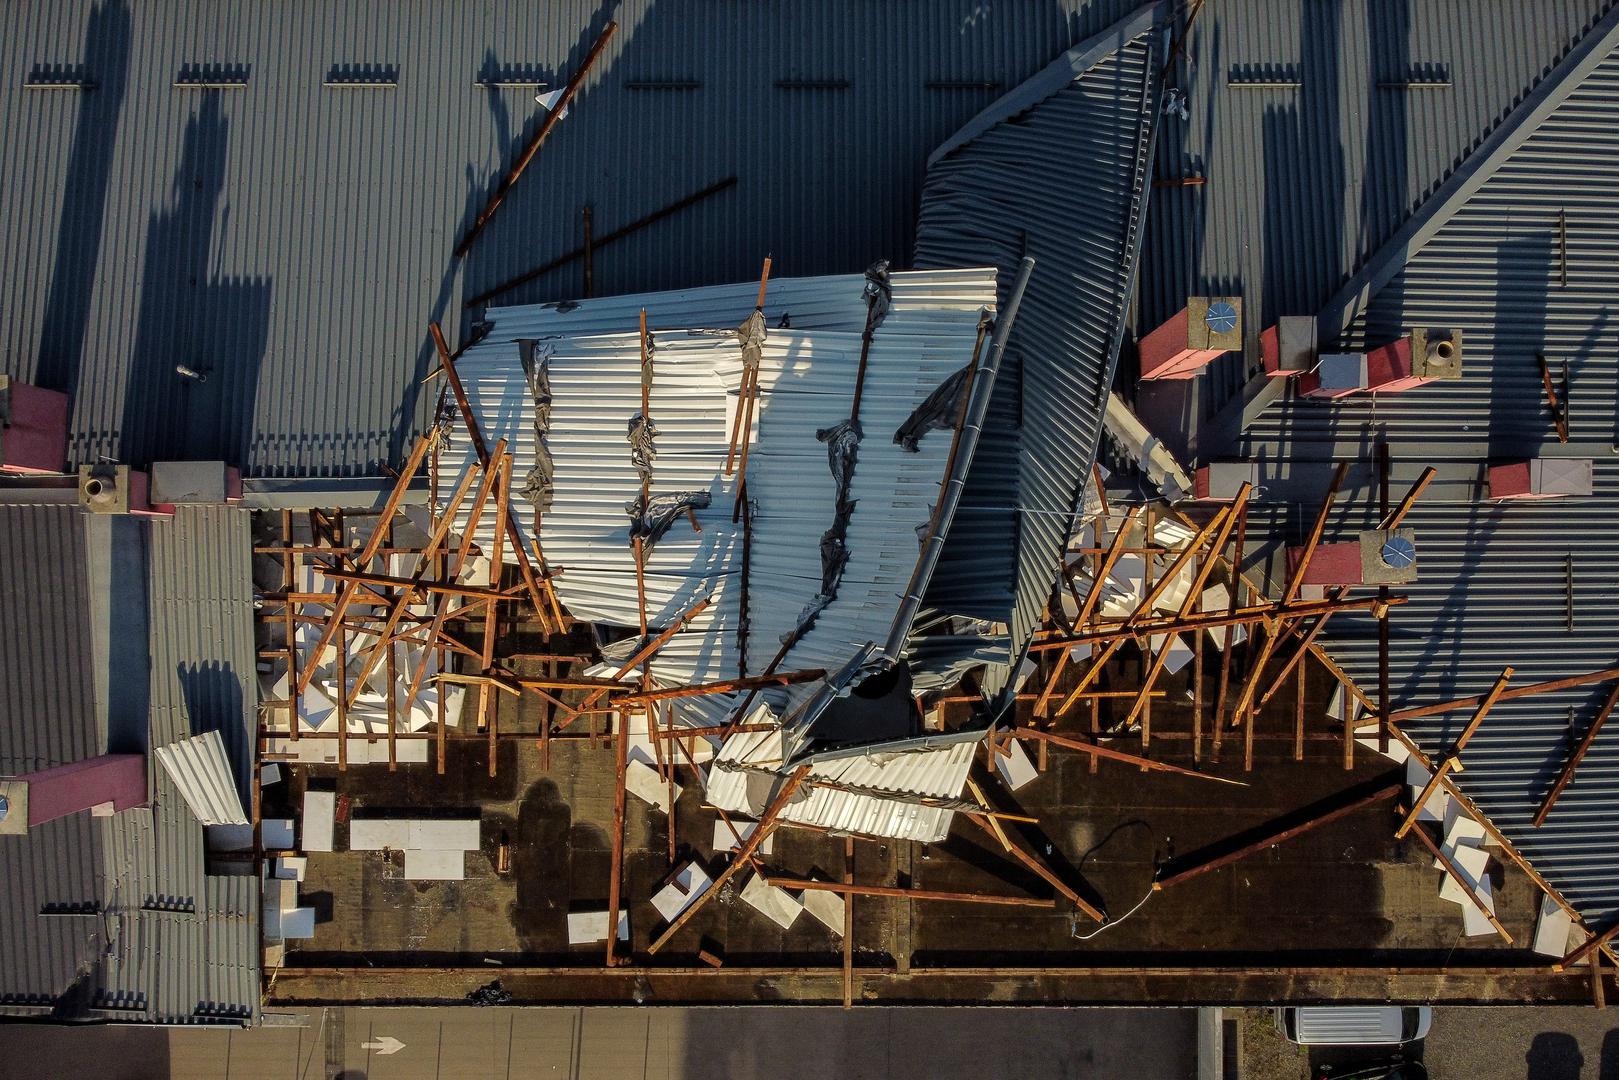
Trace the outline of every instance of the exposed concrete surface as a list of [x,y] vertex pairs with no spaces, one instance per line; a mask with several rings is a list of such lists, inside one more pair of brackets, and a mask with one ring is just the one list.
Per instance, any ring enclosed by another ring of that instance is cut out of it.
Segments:
[[[556,1077],[571,1080],[826,1080],[1073,1080],[1127,1076],[1144,1080],[1192,1080],[1196,1075],[1197,1020],[1195,1010],[921,1009],[865,1008],[853,1010],[783,1007],[699,1009],[330,1009],[305,1014],[306,1026],[232,1031],[0,1027],[0,1080],[77,1076],[111,1080],[292,1078],[296,1080],[491,1080],[508,1077]],[[363,1046],[397,1038],[405,1047],[386,1057]]]

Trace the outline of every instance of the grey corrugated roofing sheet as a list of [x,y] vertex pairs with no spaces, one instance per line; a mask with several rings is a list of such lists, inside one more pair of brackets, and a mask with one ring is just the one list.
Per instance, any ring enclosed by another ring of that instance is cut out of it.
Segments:
[[[365,0],[341,3],[73,0],[16,7],[0,40],[0,173],[10,181],[1,206],[0,371],[74,393],[71,459],[225,458],[257,474],[376,474],[427,416],[419,385],[433,355],[425,324],[441,318],[453,340],[463,325],[461,299],[578,246],[587,202],[598,237],[733,174],[736,187],[597,252],[594,288],[603,295],[748,279],[768,253],[784,275],[858,272],[877,258],[905,259],[927,154],[990,100],[1130,6],[1130,0],[1017,0],[988,8],[962,3],[875,6],[856,0],[701,8],[645,0],[604,6],[590,0],[446,5]],[[461,269],[449,257],[458,236],[540,117],[532,87],[477,85],[480,78],[564,83],[611,16],[620,27],[575,102]],[[502,299],[533,303],[580,294],[578,265],[559,270]],[[24,84],[53,66],[98,84],[92,92],[26,90]],[[205,64],[245,84],[211,91],[174,85]],[[327,80],[382,77],[392,88],[326,88]],[[208,373],[206,384],[177,377],[177,363]]]
[[[1186,91],[1190,120],[1163,119],[1156,178],[1205,177],[1203,186],[1159,188],[1152,193],[1135,330],[1142,336],[1181,310],[1188,295],[1242,295],[1247,359],[1234,353],[1217,360],[1196,380],[1160,382],[1138,390],[1141,414],[1180,451],[1175,433],[1199,413],[1208,438],[1198,444],[1205,457],[1221,451],[1216,442],[1235,433],[1206,419],[1215,408],[1240,397],[1251,367],[1258,368],[1257,335],[1281,314],[1313,314],[1398,228],[1609,8],[1608,0],[1550,0],[1506,5],[1489,0],[1346,0],[1279,5],[1269,0],[1224,0],[1204,6],[1169,84]],[[1252,86],[1295,79],[1298,85]]]
[[[0,657],[9,701],[0,735],[8,740],[0,772],[20,772],[108,753],[107,702],[94,702],[90,684],[92,624],[101,623],[103,637],[144,621],[148,634],[138,663],[126,657],[107,693],[131,693],[118,679],[150,678],[149,732],[150,745],[163,746],[202,730],[222,730],[237,759],[236,783],[246,775],[253,704],[248,678],[254,665],[248,512],[227,507],[183,508],[171,519],[132,521],[113,534],[138,574],[146,574],[146,613],[138,619],[95,598],[80,510],[64,506],[0,507],[6,557],[0,564],[5,633],[20,646]],[[0,1014],[175,1023],[251,1020],[258,1010],[257,887],[252,877],[227,882],[206,873],[203,829],[172,781],[148,759],[153,804],[101,819],[81,812],[0,842]],[[92,914],[43,914],[64,904],[89,906]]]
[[[1038,625],[1059,569],[1060,554],[1094,457],[1133,281],[1157,111],[1158,24],[1168,5],[1145,5],[1102,33],[1067,52],[943,146],[931,165],[920,211],[916,262],[927,266],[996,265],[1006,289],[1020,256],[1032,256],[1036,263],[1014,328],[983,440],[927,603],[937,611],[1010,622],[1014,653]],[[1004,562],[1015,551],[1015,570]]]
[[105,725],[98,715],[94,702],[83,521],[76,507],[0,506],[0,614],[0,758],[0,774],[18,774],[67,763],[98,753],[105,740]]
[[[1418,580],[1394,590],[1411,599],[1391,612],[1391,689],[1396,709],[1482,693],[1508,665],[1516,686],[1606,668],[1619,659],[1619,624],[1613,617],[1613,584],[1619,580],[1619,464],[1614,458],[1618,371],[1610,307],[1619,279],[1612,257],[1614,225],[1619,215],[1619,15],[1616,11],[1576,51],[1521,108],[1536,110],[1528,137],[1483,164],[1482,181],[1421,212],[1435,222],[1414,242],[1386,255],[1393,269],[1348,334],[1351,341],[1383,341],[1413,326],[1456,327],[1464,333],[1463,379],[1403,393],[1331,404],[1283,399],[1252,424],[1242,446],[1248,458],[1285,461],[1370,460],[1377,437],[1385,436],[1403,472],[1434,461],[1442,478],[1405,521],[1416,532]],[[1599,738],[1543,828],[1531,821],[1551,782],[1608,688],[1594,685],[1497,704],[1469,744],[1456,782],[1547,880],[1589,920],[1604,925],[1619,915],[1619,844],[1610,825],[1619,797],[1619,747]],[[1487,464],[1542,454],[1593,459],[1593,496],[1491,504],[1484,481]],[[1335,617],[1321,636],[1327,648],[1364,690],[1375,694],[1378,674],[1376,623],[1361,615]],[[1571,442],[1557,444],[1540,383],[1536,352],[1570,365]],[[1249,534],[1297,541],[1309,506],[1254,505]],[[1403,726],[1430,758],[1446,753],[1471,711],[1465,710]],[[1329,540],[1372,525],[1372,500],[1362,498],[1335,518]],[[1567,214],[1568,284],[1562,286],[1557,234],[1559,210]]]

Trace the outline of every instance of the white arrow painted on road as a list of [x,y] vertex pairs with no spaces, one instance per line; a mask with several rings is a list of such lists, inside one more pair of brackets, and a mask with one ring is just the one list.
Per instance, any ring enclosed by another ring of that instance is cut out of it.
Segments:
[[380,1056],[392,1055],[406,1046],[396,1038],[388,1036],[384,1036],[374,1041],[362,1042],[361,1049],[374,1050]]

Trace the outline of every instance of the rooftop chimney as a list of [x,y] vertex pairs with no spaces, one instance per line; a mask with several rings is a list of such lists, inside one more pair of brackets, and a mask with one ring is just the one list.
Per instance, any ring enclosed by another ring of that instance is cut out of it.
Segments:
[[[1409,529],[1363,531],[1355,540],[1318,544],[1304,575],[1303,584],[1323,587],[1400,584],[1417,580],[1415,533]],[[1296,567],[1303,552],[1303,547],[1289,547],[1288,564],[1290,571]]]
[[1211,361],[1227,352],[1242,349],[1241,297],[1190,297],[1186,308],[1142,339],[1138,348],[1142,380],[1192,378]]
[[1281,316],[1276,325],[1262,332],[1260,336],[1261,356],[1264,370],[1272,377],[1296,376],[1308,371],[1315,366],[1317,355],[1317,322],[1313,316]]
[[149,480],[147,472],[132,469],[126,465],[99,464],[92,466],[81,466],[79,470],[79,505],[89,513],[113,515],[132,514],[154,516],[173,513],[172,507],[153,506],[149,498]]
[[1574,496],[1590,496],[1593,492],[1593,463],[1587,459],[1541,458],[1490,466],[1488,474],[1488,497],[1497,500],[1523,500],[1556,498]]
[[1437,380],[1453,380],[1461,377],[1462,339],[1460,330],[1416,329],[1407,337],[1365,353],[1322,354],[1315,368],[1300,379],[1300,393],[1307,397],[1336,398],[1363,391],[1397,393]]
[[24,835],[30,828],[85,810],[92,810],[101,816],[144,805],[148,802],[146,760],[143,754],[111,754],[0,780],[0,835]]
[[27,474],[62,473],[65,469],[69,404],[67,395],[12,380],[0,374],[0,473]]
[[1261,486],[1259,480],[1259,464],[1252,462],[1212,462],[1197,469],[1194,479],[1194,498],[1203,501],[1231,501],[1235,499],[1243,484],[1248,483],[1257,489]]

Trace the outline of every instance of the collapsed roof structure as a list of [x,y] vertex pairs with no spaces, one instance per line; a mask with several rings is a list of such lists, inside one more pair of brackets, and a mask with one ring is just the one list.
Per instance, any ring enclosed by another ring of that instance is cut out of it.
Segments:
[[[1261,463],[1256,480],[1267,492],[1250,513],[1250,525],[1283,542],[1290,535],[1289,504],[1319,486],[1332,461],[1354,461],[1348,487],[1372,492],[1382,471],[1398,489],[1431,467],[1428,492],[1409,516],[1421,574],[1402,588],[1411,601],[1389,617],[1386,678],[1399,733],[1430,767],[1449,756],[1464,709],[1425,714],[1422,705],[1485,694],[1504,669],[1513,669],[1510,687],[1472,737],[1454,787],[1540,877],[1592,924],[1607,927],[1619,916],[1618,848],[1607,828],[1618,749],[1592,737],[1612,707],[1619,630],[1607,609],[1619,562],[1612,540],[1616,519],[1614,360],[1607,299],[1619,280],[1607,250],[1609,228],[1619,210],[1611,181],[1619,151],[1611,123],[1619,84],[1619,13],[1610,9],[1314,317],[1320,354],[1366,352],[1415,327],[1454,327],[1461,349],[1460,376],[1409,389],[1322,401],[1284,392],[1288,380],[1262,378],[1249,396],[1240,437],[1206,450],[1213,459]],[[1379,627],[1376,620],[1349,618],[1323,629],[1322,643],[1370,700],[1379,697]],[[1515,464],[1572,470],[1573,484],[1512,485]],[[1511,691],[1594,671],[1610,675],[1522,698]],[[1334,525],[1339,533],[1370,527],[1371,499]],[[1571,754],[1581,781],[1563,793]]]
[[[1030,855],[1002,803],[1043,773],[1047,747],[1209,783],[1253,762],[1266,702],[1288,706],[1295,762],[1311,738],[1341,738],[1344,766],[1385,751],[1407,770],[1285,820],[1153,863],[1155,893],[1402,793],[1465,929],[1516,946],[1484,871],[1495,851],[1545,888],[1533,949],[1600,975],[1619,916],[1607,815],[1616,756],[1597,738],[1619,695],[1603,585],[1614,578],[1613,363],[1607,329],[1619,8],[1558,0],[1503,34],[1492,8],[1441,17],[1392,4],[1302,4],[1296,26],[1264,4],[1100,4],[1056,21],[1013,10],[997,44],[1017,52],[1011,86],[912,69],[960,35],[953,18],[921,28],[884,69],[934,93],[997,93],[977,114],[913,109],[914,162],[884,142],[861,197],[841,216],[817,163],[785,156],[795,141],[712,129],[776,164],[764,181],[702,173],[720,154],[690,152],[663,174],[636,161],[600,193],[597,154],[561,139],[548,143],[567,217],[513,184],[570,104],[627,147],[702,79],[600,79],[616,26],[587,11],[566,88],[484,203],[388,148],[378,184],[414,184],[434,229],[393,219],[342,184],[311,193],[308,216],[267,182],[226,198],[268,158],[224,168],[226,142],[259,152],[307,118],[324,168],[347,167],[349,129],[377,130],[350,89],[397,90],[409,118],[466,137],[482,101],[437,101],[460,72],[435,53],[427,79],[340,62],[319,85],[345,100],[301,113],[231,112],[217,88],[258,89],[253,69],[189,71],[157,90],[206,90],[177,141],[173,175],[112,154],[121,101],[162,65],[128,65],[130,12],[111,0],[89,17],[86,73],[37,71],[28,86],[87,95],[65,183],[58,257],[25,260],[0,397],[0,464],[48,477],[5,491],[3,534],[72,596],[54,608],[33,578],[7,578],[6,686],[13,698],[4,771],[42,793],[88,766],[114,789],[0,843],[23,902],[11,907],[0,1008],[16,1015],[184,1022],[254,1019],[261,978],[318,933],[303,881],[359,851],[382,885],[459,882],[481,848],[494,875],[512,875],[507,825],[426,816],[345,819],[344,777],[470,759],[491,778],[512,743],[616,745],[609,911],[566,911],[566,943],[620,948],[619,910],[648,902],[662,921],[623,950],[655,954],[740,873],[742,901],[785,931],[802,909],[843,939],[843,1000],[853,999],[852,895],[1049,907],[1120,921],[1078,878],[1092,849]],[[772,830],[933,844],[965,820],[1057,894],[1046,898],[855,884],[851,838],[842,882],[788,877],[762,861]],[[650,895],[624,896],[627,789],[666,817],[669,874]],[[142,222],[148,272],[136,292],[95,271],[101,239],[79,226],[111,202],[118,222]],[[167,457],[225,457],[259,475],[228,496],[158,498]],[[495,174],[511,153],[504,94],[534,89],[490,53],[479,76],[501,137],[451,148]],[[715,862],[676,854],[677,769],[700,778]],[[85,682],[87,640],[153,689],[149,713]],[[308,313],[362,314],[330,347],[326,392],[308,392]],[[230,230],[281,215],[367,243],[265,245]],[[101,605],[106,567],[80,550],[88,537],[148,585],[140,603]],[[734,281],[775,235],[791,245],[793,275]],[[584,247],[536,264],[535,237],[565,235],[583,201]],[[144,519],[85,517],[63,503],[115,494]],[[596,297],[595,245],[623,242],[612,297]],[[498,297],[451,350],[437,320]],[[912,269],[848,271],[913,239]],[[1306,676],[1344,684],[1332,716],[1314,708]],[[463,275],[441,266],[446,232],[479,256]],[[838,80],[780,79],[782,95],[841,93]],[[384,235],[397,280],[370,310]],[[554,275],[583,263],[583,298],[522,304],[574,290]],[[591,198],[629,224],[595,238]],[[8,222],[57,212],[31,200],[7,200]],[[69,723],[45,725],[40,700],[68,702]],[[257,825],[251,846],[223,834],[241,814]],[[1359,101],[1372,102],[1364,132],[1339,130]],[[741,239],[724,254],[712,238],[734,217]],[[400,461],[396,482],[351,479]],[[842,890],[841,914],[810,901]]]
[[[744,779],[786,774],[807,756],[834,755],[809,773],[810,798],[785,810],[788,819],[886,836],[942,840],[950,811],[907,800],[959,798],[980,729],[951,739],[923,738],[920,715],[903,692],[853,725],[836,723],[837,697],[902,664],[910,686],[940,686],[945,675],[929,656],[907,664],[912,623],[976,443],[1012,318],[997,318],[994,273],[986,270],[894,273],[879,265],[863,276],[768,280],[758,291],[747,285],[489,311],[488,333],[456,362],[481,437],[508,445],[538,527],[518,526],[519,538],[543,551],[561,606],[602,633],[642,632],[604,648],[603,676],[641,650],[648,630],[674,629],[644,661],[647,690],[668,689],[794,671],[817,676],[776,690],[739,690],[670,700],[667,723],[711,732],[731,721],[773,729],[732,733],[717,750],[709,798],[729,811],[762,814],[772,792]],[[479,464],[470,440],[455,440],[438,461],[443,484],[457,487]],[[894,755],[892,763],[855,784],[843,759],[848,747]],[[455,522],[492,549],[497,525],[462,507]],[[878,807],[890,791],[900,807]]]

